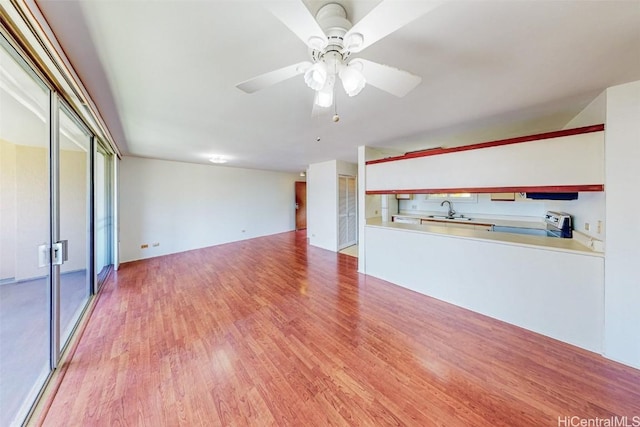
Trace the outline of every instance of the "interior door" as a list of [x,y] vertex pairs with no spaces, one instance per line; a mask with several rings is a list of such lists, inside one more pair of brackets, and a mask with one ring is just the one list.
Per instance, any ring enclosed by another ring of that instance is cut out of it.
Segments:
[[347,244],[352,245],[357,243],[357,202],[356,179],[355,177],[347,177],[347,217],[348,227],[347,240]]
[[338,178],[338,250],[351,246],[357,243],[357,208],[356,179],[352,176],[346,176],[340,175]]
[[302,230],[307,228],[306,207],[306,182],[302,181],[295,182],[296,216],[296,230]]

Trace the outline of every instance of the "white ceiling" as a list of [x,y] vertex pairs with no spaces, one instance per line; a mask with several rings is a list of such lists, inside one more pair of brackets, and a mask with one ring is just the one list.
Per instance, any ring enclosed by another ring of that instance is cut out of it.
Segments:
[[[39,1],[39,6],[98,107],[123,153],[130,155],[202,163],[215,154],[229,156],[231,166],[289,171],[303,171],[308,164],[334,159],[356,162],[357,146],[364,145],[407,151],[441,145],[449,146],[560,129],[606,87],[640,79],[640,1],[449,1],[354,56],[405,69],[424,78],[421,84],[404,98],[396,98],[369,85],[354,99],[337,90],[337,107],[341,120],[334,124],[329,116],[311,117],[313,93],[299,76],[250,95],[239,90],[234,85],[257,75],[308,59],[307,47],[264,7],[263,1]],[[353,23],[365,16],[379,1],[341,1]],[[304,0],[312,14],[328,1]]]

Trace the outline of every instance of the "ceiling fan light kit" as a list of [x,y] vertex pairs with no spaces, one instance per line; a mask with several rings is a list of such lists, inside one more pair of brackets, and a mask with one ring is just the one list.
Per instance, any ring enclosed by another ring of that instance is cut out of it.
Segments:
[[339,77],[348,96],[352,97],[358,95],[367,84],[371,85],[401,98],[421,82],[421,78],[405,71],[374,62],[360,59],[349,60],[351,54],[362,50],[431,10],[441,2],[429,1],[398,2],[391,0],[383,0],[368,14],[354,25],[348,20],[345,8],[337,3],[330,3],[321,7],[314,18],[301,0],[283,2],[277,1],[267,3],[266,7],[308,46],[311,62],[304,62],[267,73],[241,83],[236,86],[249,94],[300,74],[304,74],[304,81],[308,87],[315,91],[314,106],[327,108],[334,104],[335,78]]
[[317,106],[325,108],[329,107],[333,104],[334,92],[335,76],[331,75],[327,80],[323,88],[316,91],[314,102]]
[[344,89],[348,96],[352,97],[358,95],[363,88],[364,88],[366,84],[366,80],[364,76],[356,67],[348,66],[344,66],[341,70],[339,74]]
[[304,80],[308,87],[316,91],[320,90],[324,87],[327,80],[328,74],[328,70],[327,65],[323,62],[315,62],[312,66],[308,68],[304,75]]

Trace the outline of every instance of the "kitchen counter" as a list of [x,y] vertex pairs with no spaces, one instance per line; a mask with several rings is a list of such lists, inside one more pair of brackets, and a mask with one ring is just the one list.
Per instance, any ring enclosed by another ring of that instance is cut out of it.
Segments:
[[469,224],[486,225],[484,224],[511,227],[517,227],[537,229],[546,229],[546,224],[542,221],[527,221],[509,220],[493,218],[473,218],[470,220],[448,220],[429,217],[428,215],[408,214],[396,214],[392,217],[411,218],[431,221],[456,222],[464,224]]
[[[372,218],[367,220],[367,226],[387,228],[413,232],[444,235],[455,238],[490,241],[496,243],[532,247],[548,250],[566,252],[604,258],[604,253],[596,252],[574,239],[569,239],[498,232],[475,229],[452,227],[447,227],[447,222],[429,221],[434,224],[414,224],[391,222],[384,222],[379,218]],[[478,219],[477,221],[464,221],[463,224],[488,224],[534,228],[544,228],[544,224],[540,222],[527,222],[519,221]],[[401,214],[393,216],[420,218],[418,219],[432,219],[417,215],[406,215]]]

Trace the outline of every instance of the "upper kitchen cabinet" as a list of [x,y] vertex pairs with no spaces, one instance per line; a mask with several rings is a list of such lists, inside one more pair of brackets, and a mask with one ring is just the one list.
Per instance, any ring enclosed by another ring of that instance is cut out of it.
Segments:
[[460,191],[464,192],[575,191],[602,191],[604,180],[604,125],[596,125],[583,128],[573,129],[458,147],[413,152],[407,155],[367,162],[366,169],[366,189],[368,193],[424,193]]

